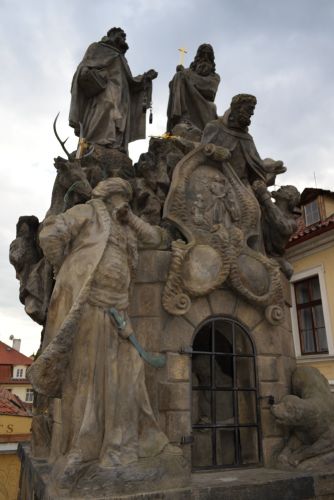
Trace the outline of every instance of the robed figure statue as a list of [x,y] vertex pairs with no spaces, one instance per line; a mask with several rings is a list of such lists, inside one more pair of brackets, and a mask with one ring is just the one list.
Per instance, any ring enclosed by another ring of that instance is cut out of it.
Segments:
[[72,97],[69,118],[69,123],[75,130],[76,135],[82,137],[86,142],[119,149],[127,153],[128,143],[136,140],[145,138],[146,110],[150,106],[152,89],[152,79],[156,78],[157,72],[150,70],[142,75],[133,77],[124,54],[127,50],[126,35],[121,28],[112,28],[102,40],[89,46],[74,75],[71,90]]

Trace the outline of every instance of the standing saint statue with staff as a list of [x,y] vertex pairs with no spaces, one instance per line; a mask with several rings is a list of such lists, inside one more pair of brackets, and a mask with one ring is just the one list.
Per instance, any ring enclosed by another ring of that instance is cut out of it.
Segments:
[[129,142],[145,138],[146,118],[146,109],[150,106],[152,90],[152,80],[157,77],[157,72],[152,69],[142,75],[133,78],[125,56],[128,46],[125,32],[120,28],[111,28],[101,41],[91,44],[88,48],[74,75],[71,90],[72,97],[69,118],[69,123],[75,130],[76,135],[80,136],[80,124],[82,124],[82,134],[86,142],[99,145],[118,149],[127,153]]

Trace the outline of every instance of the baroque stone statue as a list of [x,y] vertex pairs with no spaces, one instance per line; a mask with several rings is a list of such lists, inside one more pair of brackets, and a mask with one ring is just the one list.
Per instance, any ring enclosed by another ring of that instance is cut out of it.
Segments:
[[37,241],[39,222],[38,218],[34,216],[21,216],[18,221],[16,229],[16,237],[13,241],[10,246],[9,258],[16,271],[16,276],[20,283],[19,297],[22,304],[24,304],[26,313],[35,321],[42,324],[44,318],[41,311],[44,297],[41,293],[41,287],[38,279],[34,279],[31,275],[34,269],[42,257],[42,253]]
[[167,113],[168,120],[167,125],[167,131],[171,132],[175,125],[181,122],[190,123],[193,127],[202,131],[207,123],[213,120],[217,117],[214,101],[220,80],[220,76],[215,71],[215,61],[213,47],[209,44],[201,44],[198,49],[194,60],[191,64],[189,68],[185,68],[181,65],[177,66],[177,71],[169,85],[170,91]]
[[[233,97],[230,110],[223,117],[209,123],[204,130],[201,144],[178,163],[174,171],[171,187],[164,208],[164,217],[176,225],[184,236],[184,241],[173,241],[173,257],[168,281],[163,296],[163,304],[168,312],[178,315],[186,314],[191,305],[191,298],[205,295],[225,283],[251,303],[265,308],[265,314],[268,321],[275,325],[283,320],[283,300],[278,263],[266,255],[263,233],[261,208],[252,186],[261,182],[267,193],[267,185],[273,182],[277,173],[285,172],[284,164],[270,159],[262,160],[248,131],[256,103],[256,98],[248,94],[241,94]],[[265,209],[277,215],[278,207]]]
[[[72,97],[69,118],[69,123],[75,130],[76,135],[82,135],[86,142],[123,150],[127,153],[128,143],[136,140],[145,138],[146,110],[151,104],[152,80],[158,76],[156,71],[150,70],[142,75],[133,78],[125,56],[128,46],[125,32],[120,28],[111,28],[101,41],[91,44],[88,48],[74,75],[71,90]],[[83,125],[80,133],[80,123]]]
[[[132,195],[131,184],[120,178],[112,178],[99,183],[93,191],[92,200],[85,204],[77,205],[63,214],[47,218],[40,233],[40,241],[44,254],[53,267],[56,275],[56,282],[50,304],[43,345],[42,353],[30,368],[28,376],[36,392],[61,399],[61,427],[54,425],[53,430],[51,455],[55,461],[54,472],[57,484],[64,489],[74,487],[81,473],[90,464],[98,462],[100,468],[107,469],[125,466],[170,450],[167,437],[160,429],[151,407],[145,384],[143,361],[138,352],[127,310],[129,303],[129,290],[138,255],[138,243],[147,248],[166,248],[169,239],[162,228],[150,225],[134,215],[128,205]],[[177,448],[172,453],[181,453]]]
[[[284,257],[285,249],[290,237],[297,230],[297,218],[300,217],[300,192],[293,186],[282,186],[276,191],[269,192],[264,182],[259,180],[254,182],[252,186],[262,208],[262,223],[264,242],[267,255],[273,257],[278,262],[283,273],[290,279],[293,273],[293,269],[290,263]],[[271,201],[273,197],[275,202]]]
[[[40,498],[115,498],[151,494],[170,498],[178,488],[181,496],[189,494],[191,465],[238,464],[238,446],[243,464],[252,459],[254,436],[260,436],[260,419],[251,420],[258,428],[252,438],[240,440],[239,423],[254,410],[247,399],[249,389],[256,398],[257,382],[249,373],[251,367],[270,356],[273,367],[285,366],[281,394],[287,394],[292,367],[292,343],[287,344],[286,306],[281,271],[291,277],[292,267],[284,260],[284,247],[295,227],[300,193],[290,185],[271,193],[276,175],[286,171],[282,161],[261,158],[248,130],[257,100],[247,93],[234,96],[229,110],[218,119],[214,102],[220,79],[216,69],[212,45],[201,44],[189,69],[179,65],[170,85],[167,134],[151,138],[148,150],[134,166],[127,153],[129,142],[145,136],[145,110],[150,106],[154,69],[134,79],[124,57],[128,47],[123,29],[113,27],[102,40],[89,46],[73,78],[70,123],[80,137],[78,152],[69,154],[57,136],[69,160],[58,157],[55,161],[57,172],[50,207],[43,222],[33,217],[20,217],[9,255],[20,280],[20,298],[25,304],[26,312],[43,326],[40,353],[26,373],[35,390],[31,445],[23,445],[21,500],[32,497],[36,487],[30,471],[42,471]],[[296,370],[293,379],[293,395],[287,396],[271,410],[280,422],[292,428],[292,436],[280,461],[296,467],[320,454],[334,454],[332,403],[320,377]],[[197,350],[194,334],[203,324],[203,349],[210,337],[221,359],[206,363],[211,358]],[[244,326],[251,349],[242,350],[239,324]],[[211,382],[224,401],[213,410]],[[312,381],[328,402],[320,403],[312,389]],[[212,428],[213,414],[221,429]],[[191,381],[195,388],[205,387],[203,391],[190,391]],[[260,382],[268,381],[259,369]],[[246,393],[235,399],[234,390]],[[224,332],[225,344],[218,340]],[[233,392],[233,400],[223,397]]]
[[256,180],[261,179],[268,185],[274,185],[275,175],[287,171],[282,162],[269,159],[262,160],[257,151],[253,138],[248,132],[248,128],[251,123],[251,118],[254,113],[255,107],[257,102],[256,97],[248,94],[238,94],[232,98],[230,107],[223,116],[209,123],[204,130],[202,140],[204,144],[211,143],[228,149],[231,153],[230,163],[238,176],[245,185],[250,185]]
[[327,380],[316,368],[308,366],[297,367],[292,376],[292,394],[286,396],[279,402],[270,408],[278,423],[290,430],[290,439],[278,457],[279,462],[283,465],[293,467],[304,470],[323,469],[327,466],[332,467],[334,462],[334,398]]

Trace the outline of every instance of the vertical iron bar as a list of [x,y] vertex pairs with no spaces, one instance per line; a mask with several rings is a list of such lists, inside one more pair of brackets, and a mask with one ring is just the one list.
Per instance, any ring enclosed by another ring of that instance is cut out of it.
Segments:
[[234,420],[236,425],[235,434],[235,456],[236,464],[239,465],[240,463],[239,434],[239,427],[238,429],[239,424],[238,401],[238,392],[237,377],[236,354],[236,339],[235,324],[233,321],[232,326],[232,333],[233,355],[233,400]]
[[[215,390],[216,386],[215,379],[215,326],[215,321],[213,321],[211,330],[212,340],[211,347],[212,345],[211,366],[211,403],[212,423],[216,425],[216,394]],[[216,454],[216,430],[212,428],[212,453],[213,465],[217,465]]]
[[[256,422],[257,442],[258,448],[257,453],[257,457],[258,461],[262,461],[262,434],[260,431],[260,408],[258,394],[258,390],[256,390],[255,394],[256,402]],[[257,375],[256,366],[256,359],[254,355],[253,362],[253,366],[254,384],[256,388],[258,387]]]

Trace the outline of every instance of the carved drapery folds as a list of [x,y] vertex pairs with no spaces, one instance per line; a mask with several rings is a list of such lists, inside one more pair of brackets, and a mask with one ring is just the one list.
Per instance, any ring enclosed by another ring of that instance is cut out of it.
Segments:
[[261,210],[252,190],[239,179],[229,162],[230,153],[227,149],[210,144],[198,147],[182,159],[175,169],[171,186],[164,208],[164,218],[172,222],[184,236],[186,241],[180,240],[174,241],[172,245],[172,261],[162,300],[164,308],[172,315],[185,315],[190,307],[192,298],[205,295],[226,283],[240,295],[254,305],[264,308],[267,320],[272,324],[276,324],[283,320],[282,295],[279,266],[276,262],[265,255],[261,229]]

